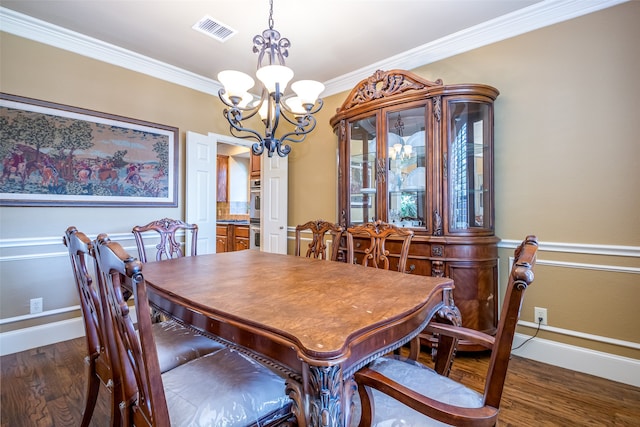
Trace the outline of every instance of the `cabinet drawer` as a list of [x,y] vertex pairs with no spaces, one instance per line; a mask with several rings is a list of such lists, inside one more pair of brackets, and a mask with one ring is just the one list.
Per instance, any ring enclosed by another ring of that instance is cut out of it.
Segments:
[[235,236],[238,237],[242,237],[249,238],[249,227],[245,226],[236,226],[235,229]]

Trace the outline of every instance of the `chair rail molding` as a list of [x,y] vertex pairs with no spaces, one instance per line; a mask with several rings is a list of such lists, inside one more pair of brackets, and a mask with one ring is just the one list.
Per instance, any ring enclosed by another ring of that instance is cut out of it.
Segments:
[[[640,246],[609,245],[601,244],[567,243],[553,242],[539,242],[539,250],[550,252],[564,252],[582,254],[604,255],[626,257],[640,257]],[[503,239],[498,244],[498,248],[515,249],[519,243],[519,240]]]

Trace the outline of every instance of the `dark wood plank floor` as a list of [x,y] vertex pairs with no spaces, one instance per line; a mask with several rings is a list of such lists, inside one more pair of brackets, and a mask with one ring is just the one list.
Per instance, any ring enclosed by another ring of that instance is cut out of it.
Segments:
[[[521,358],[515,357],[511,361],[498,425],[519,427],[536,426],[640,426],[640,389]],[[84,339],[80,338],[53,345],[1,357],[1,409],[0,422],[2,427],[46,427],[79,426],[82,416],[85,388]],[[480,354],[460,354],[450,377],[462,380],[479,391],[482,387],[480,376],[487,366],[487,356]],[[108,426],[108,392],[102,387],[98,405],[91,426],[100,427]]]

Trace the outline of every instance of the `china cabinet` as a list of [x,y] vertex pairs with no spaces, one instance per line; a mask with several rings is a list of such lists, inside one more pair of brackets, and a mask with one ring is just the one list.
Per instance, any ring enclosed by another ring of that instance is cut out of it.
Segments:
[[499,93],[495,88],[480,84],[460,84],[446,85],[440,80],[432,82],[404,70],[376,71],[353,89],[330,122],[338,138],[339,223],[345,227],[379,219],[415,230],[406,269],[413,274],[451,277],[455,282],[454,300],[461,313],[464,326],[492,334],[496,330],[498,301],[497,288],[497,238],[494,232],[493,103]]

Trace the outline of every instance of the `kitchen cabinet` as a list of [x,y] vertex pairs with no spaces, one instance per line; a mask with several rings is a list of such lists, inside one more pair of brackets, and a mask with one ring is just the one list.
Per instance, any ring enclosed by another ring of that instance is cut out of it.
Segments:
[[250,156],[250,177],[254,179],[259,179],[261,174],[261,156],[257,155],[255,155],[251,153]]
[[216,225],[216,252],[219,253],[227,252],[227,245],[228,247],[227,238],[227,225]]
[[216,252],[218,253],[235,251],[249,249],[249,224],[240,224],[219,222],[216,227]]
[[217,181],[216,202],[229,202],[229,156],[223,155],[217,155]]
[[497,89],[483,84],[458,84],[446,85],[440,80],[433,82],[403,70],[378,71],[358,84],[349,94],[330,122],[338,139],[339,222],[344,227],[378,219],[414,230],[407,266],[410,273],[433,276],[446,276],[455,280],[454,301],[461,313],[463,326],[492,334],[496,332],[498,299],[497,290],[497,238],[494,231],[493,104],[499,93]]
[[234,251],[249,249],[249,225],[235,225],[234,228]]

